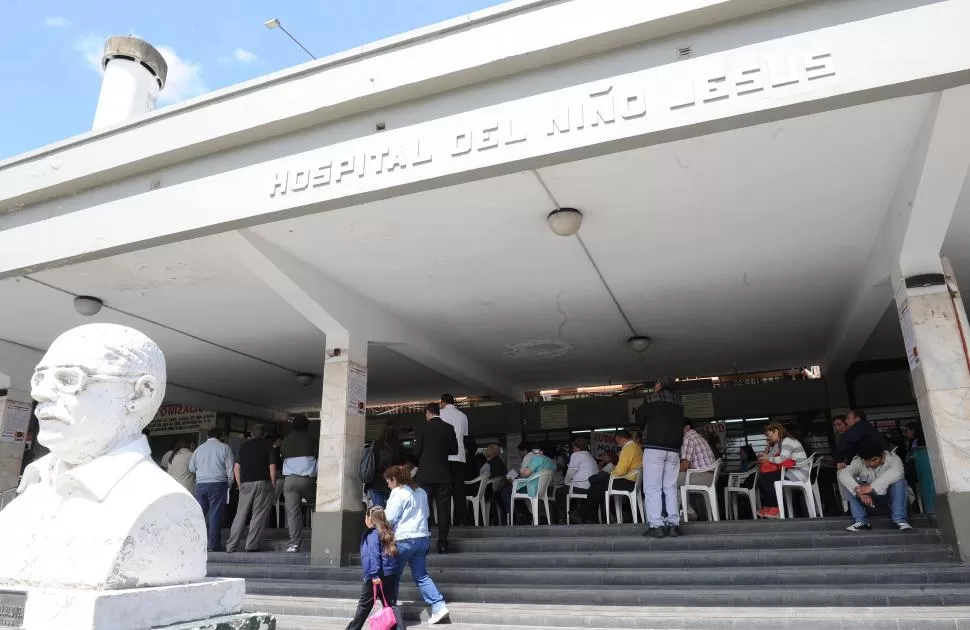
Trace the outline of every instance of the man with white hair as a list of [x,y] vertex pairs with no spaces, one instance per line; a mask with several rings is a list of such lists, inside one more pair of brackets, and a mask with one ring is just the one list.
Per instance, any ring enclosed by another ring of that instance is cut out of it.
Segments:
[[17,496],[0,514],[0,540],[17,542],[4,545],[0,567],[0,584],[93,589],[123,589],[184,583],[202,579],[206,576],[205,525],[196,499],[152,461],[143,429],[153,418],[164,397],[166,375],[164,355],[155,343],[136,330],[111,324],[92,324],[69,330],[56,339],[33,372],[31,393],[36,402],[40,441],[51,453],[27,466]]

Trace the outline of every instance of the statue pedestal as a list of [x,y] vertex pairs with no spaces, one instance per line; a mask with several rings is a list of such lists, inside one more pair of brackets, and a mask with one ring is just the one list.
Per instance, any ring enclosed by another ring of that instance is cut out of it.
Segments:
[[207,579],[199,582],[169,586],[116,590],[94,590],[0,586],[0,626],[34,630],[143,630],[171,626],[181,629],[226,628],[252,630],[270,630],[276,625],[271,616],[252,613],[240,613],[246,584],[244,579]]

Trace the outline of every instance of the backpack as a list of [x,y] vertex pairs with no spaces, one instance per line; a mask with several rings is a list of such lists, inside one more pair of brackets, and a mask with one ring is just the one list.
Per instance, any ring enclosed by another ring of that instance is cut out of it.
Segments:
[[373,444],[370,446],[365,446],[359,466],[359,477],[364,484],[373,482],[376,476],[376,465],[375,448]]

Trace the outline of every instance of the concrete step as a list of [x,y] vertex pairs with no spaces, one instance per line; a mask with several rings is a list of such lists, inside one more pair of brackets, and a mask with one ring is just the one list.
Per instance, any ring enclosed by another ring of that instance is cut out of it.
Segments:
[[[544,628],[575,629],[688,630],[816,630],[820,629],[871,630],[970,630],[970,607],[887,607],[883,608],[781,607],[768,609],[745,607],[718,607],[688,608],[664,606],[652,607],[599,607],[592,605],[565,605],[531,604],[526,606],[456,603],[449,603],[454,630],[481,630],[498,627],[511,629]],[[340,599],[247,595],[246,608],[277,613],[279,630],[329,630],[341,619],[344,627],[354,613],[357,599]],[[428,609],[422,604],[404,604],[403,611],[409,620],[427,619]]]
[[[693,607],[726,606],[741,604],[752,606],[837,606],[853,607],[970,605],[970,585],[966,584],[895,584],[865,585],[843,584],[832,586],[736,586],[712,588],[706,585],[671,588],[632,589],[613,586],[583,586],[578,588],[540,585],[448,585],[443,594],[450,602],[486,602],[492,604],[545,604],[568,605],[580,601],[597,606],[656,606],[671,605]],[[247,580],[247,592],[254,594],[299,597],[320,597],[356,598],[360,592],[360,584],[328,581]],[[420,601],[420,596],[414,584],[406,581],[401,590],[401,600],[406,601]]]
[[[943,564],[884,565],[873,571],[872,566],[750,567],[709,568],[702,571],[695,569],[670,569],[647,571],[640,569],[588,569],[573,571],[540,568],[524,569],[505,569],[501,571],[471,571],[466,568],[430,569],[429,573],[439,587],[450,585],[488,585],[497,586],[525,584],[558,585],[572,587],[613,585],[630,587],[641,586],[707,586],[753,585],[776,586],[849,584],[854,585],[949,583],[954,584],[970,584],[970,568],[956,562]],[[251,565],[210,565],[209,575],[215,577],[238,577],[253,580],[288,580],[302,582],[348,583],[359,586],[362,572],[357,568],[255,566]]]
[[[465,527],[453,527],[449,537],[453,539],[504,538],[596,537],[639,534],[645,530],[646,525],[625,523],[605,525],[565,525]],[[684,523],[682,527],[688,535],[704,535],[777,533],[843,531],[851,522],[850,518],[835,517],[815,519],[802,518],[777,520],[750,520],[710,522],[706,521]],[[934,529],[938,526],[934,516],[914,515],[910,522],[916,529]],[[872,522],[875,529],[890,529],[891,522],[888,517],[875,517]],[[433,534],[437,528],[432,527]]]
[[[922,562],[948,562],[956,559],[953,547],[941,544],[928,545],[912,545],[904,547],[870,546],[823,548],[705,550],[672,550],[601,552],[597,553],[579,552],[561,554],[539,553],[456,553],[444,555],[430,554],[427,565],[431,568],[448,568],[472,571],[476,569],[530,569],[538,567],[563,570],[570,569],[642,569],[762,566],[779,567],[828,565],[833,566],[917,563]],[[209,553],[209,562],[217,576],[224,565],[253,565],[272,570],[288,566],[293,567],[310,566],[309,554],[263,553]]]
[[500,554],[549,552],[553,553],[643,551],[746,549],[828,548],[884,545],[898,548],[911,545],[942,544],[942,537],[939,531],[934,529],[914,529],[906,532],[891,530],[874,530],[870,532],[853,533],[845,531],[792,534],[785,533],[745,534],[727,534],[712,536],[688,535],[676,538],[653,539],[638,535],[605,537],[508,538],[496,539],[463,539],[450,541],[451,546],[457,553],[496,553]]

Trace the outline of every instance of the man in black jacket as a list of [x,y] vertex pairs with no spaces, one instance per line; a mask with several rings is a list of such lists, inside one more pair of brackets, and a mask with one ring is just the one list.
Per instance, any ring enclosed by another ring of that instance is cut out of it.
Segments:
[[845,424],[849,428],[839,440],[833,458],[839,470],[845,468],[858,454],[860,445],[869,440],[876,440],[885,445],[885,441],[877,429],[866,420],[865,412],[861,410],[851,410],[846,417]]
[[[680,535],[677,481],[680,470],[680,454],[684,433],[684,412],[680,396],[669,388],[669,382],[661,378],[655,384],[653,393],[647,397],[637,412],[637,419],[641,426],[642,444],[644,448],[643,464],[645,509],[648,525],[645,535],[657,538]],[[665,505],[667,517],[663,516]]]
[[459,453],[459,446],[454,428],[440,418],[440,406],[436,403],[431,403],[426,406],[427,423],[417,429],[414,450],[414,454],[418,461],[418,479],[428,496],[429,501],[436,501],[438,516],[439,538],[437,547],[438,553],[448,553],[448,539],[451,523],[451,476],[449,462],[449,456]]

